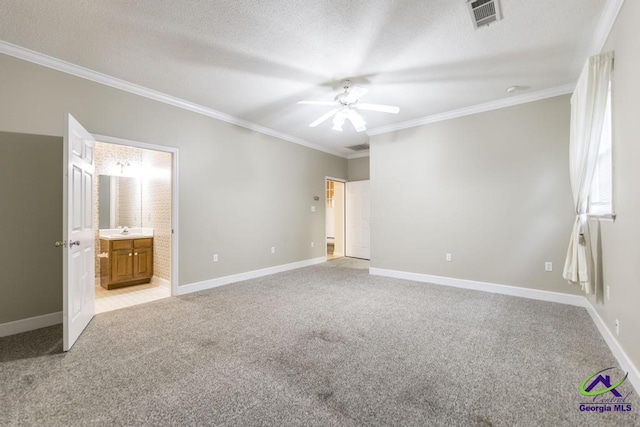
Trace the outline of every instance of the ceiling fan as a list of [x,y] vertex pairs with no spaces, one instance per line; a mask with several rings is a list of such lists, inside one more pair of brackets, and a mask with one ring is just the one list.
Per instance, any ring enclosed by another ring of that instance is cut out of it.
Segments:
[[311,127],[316,127],[333,116],[333,130],[342,131],[342,127],[346,120],[349,120],[353,125],[356,131],[359,132],[366,130],[366,123],[357,110],[364,110],[389,113],[397,114],[399,111],[399,107],[395,106],[365,103],[358,103],[359,99],[369,90],[361,87],[351,86],[351,80],[344,80],[342,84],[344,91],[336,96],[334,101],[299,101],[297,104],[337,106],[308,125]]

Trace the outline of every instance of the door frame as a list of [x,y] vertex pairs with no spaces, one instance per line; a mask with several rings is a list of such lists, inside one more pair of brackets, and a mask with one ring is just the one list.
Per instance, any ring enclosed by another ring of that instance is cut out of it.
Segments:
[[330,181],[342,182],[345,186],[343,206],[345,207],[343,210],[343,236],[344,256],[346,256],[346,184],[348,181],[347,179],[331,177],[332,176],[325,176],[324,185],[324,236],[325,262],[328,256],[327,243],[327,233],[326,229],[327,219],[327,182]]
[[171,216],[172,237],[171,238],[171,296],[178,295],[178,271],[179,261],[178,257],[179,241],[179,213],[178,209],[179,205],[179,189],[178,158],[179,152],[178,148],[141,142],[137,141],[97,134],[92,134],[96,141],[145,149],[170,153],[172,154],[172,187]]

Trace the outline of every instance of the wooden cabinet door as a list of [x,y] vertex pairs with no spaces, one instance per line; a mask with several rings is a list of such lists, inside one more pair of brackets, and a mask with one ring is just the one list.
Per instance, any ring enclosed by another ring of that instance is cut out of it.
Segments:
[[133,255],[131,249],[122,249],[120,250],[113,250],[111,253],[112,257],[111,262],[111,281],[116,282],[129,280],[133,278]]
[[133,241],[134,255],[134,278],[139,279],[148,278],[150,279],[153,275],[153,238],[143,238],[141,239],[137,239]]
[[104,273],[107,277],[101,274],[101,286],[107,290],[149,282],[153,275],[153,238],[142,238],[140,239],[127,239],[107,241],[101,239],[101,248],[108,246],[109,250],[109,258],[101,260],[101,266],[108,267],[103,271],[108,271],[108,273]]
[[151,277],[153,273],[153,253],[152,248],[137,248],[134,253],[133,272],[135,278]]

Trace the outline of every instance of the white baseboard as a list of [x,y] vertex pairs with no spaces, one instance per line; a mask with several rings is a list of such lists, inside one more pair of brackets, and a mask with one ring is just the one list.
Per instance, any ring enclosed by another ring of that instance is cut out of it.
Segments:
[[48,314],[0,324],[0,337],[12,335],[37,329],[55,325],[62,323],[63,317],[62,318],[63,312],[57,312]]
[[[326,262],[326,256],[316,258],[247,272],[204,281],[178,287],[177,295],[182,295],[194,292],[224,285],[236,282],[300,268]],[[62,323],[62,312],[57,312],[39,316],[0,324],[0,337],[12,335],[54,325]],[[171,289],[170,282],[165,279],[154,277],[151,281],[165,288]],[[99,284],[98,278],[95,284]]]
[[583,296],[520,287],[514,286],[446,277],[423,274],[376,268],[369,269],[371,275],[375,275],[403,279],[434,284],[481,291],[501,294],[559,303],[576,306],[586,307],[588,303],[587,299]]
[[595,324],[608,346],[620,365],[622,370],[628,372],[628,379],[636,390],[636,393],[640,392],[640,372],[628,356],[598,313],[597,311],[590,301],[587,300],[586,309],[591,316]]
[[326,256],[316,258],[287,264],[285,264],[266,268],[237,274],[222,277],[185,285],[178,286],[177,295],[182,295],[213,288],[237,282],[292,270],[317,264],[322,263],[327,261]]
[[151,283],[158,286],[171,290],[171,283],[169,280],[155,276],[153,276],[151,280]]
[[[623,370],[629,373],[628,379],[638,393],[640,390],[640,372],[617,341],[589,300],[584,296],[565,294],[547,291],[523,288],[513,286],[423,274],[376,268],[369,268],[370,275],[375,275],[475,290],[527,298],[583,307],[587,310],[611,351]],[[232,283],[296,269],[321,263],[326,262],[326,257],[316,258],[252,271],[185,285],[178,287],[177,295],[183,295]],[[11,322],[0,324],[0,337],[12,335],[62,323],[62,311]],[[165,287],[170,287],[170,282],[164,279],[154,277],[153,282]]]

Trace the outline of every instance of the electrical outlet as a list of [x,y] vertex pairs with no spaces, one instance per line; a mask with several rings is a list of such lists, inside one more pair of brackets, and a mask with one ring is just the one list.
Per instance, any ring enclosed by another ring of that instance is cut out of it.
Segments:
[[447,262],[451,262],[452,260],[452,254],[450,253],[446,253],[445,259]]
[[218,262],[218,254],[214,254],[213,257],[213,262]]
[[610,300],[610,287],[608,284],[606,287],[606,296],[607,300]]
[[553,271],[553,263],[551,262],[545,262],[544,265],[545,271],[549,272]]
[[271,253],[274,254],[275,252],[275,247],[271,247]]
[[311,248],[314,248],[314,243],[313,240],[310,244]]
[[616,336],[619,336],[620,327],[620,323],[618,319],[615,319],[615,324]]

